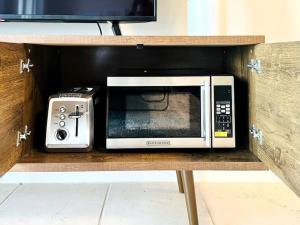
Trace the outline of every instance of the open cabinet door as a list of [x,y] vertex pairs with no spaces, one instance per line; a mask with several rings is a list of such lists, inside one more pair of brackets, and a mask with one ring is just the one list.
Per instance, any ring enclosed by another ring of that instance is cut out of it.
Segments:
[[255,46],[251,57],[261,60],[262,70],[261,75],[254,72],[250,75],[252,112],[251,119],[256,128],[262,131],[263,138],[261,143],[257,140],[252,141],[252,149],[254,153],[298,195],[300,196],[300,42],[292,42],[288,43],[261,44]]
[[10,44],[4,44],[0,43],[0,177],[10,169],[19,159],[22,153],[22,144],[17,147],[17,137],[18,131],[24,131],[23,120],[25,78],[20,73],[20,59],[26,60],[24,45]]

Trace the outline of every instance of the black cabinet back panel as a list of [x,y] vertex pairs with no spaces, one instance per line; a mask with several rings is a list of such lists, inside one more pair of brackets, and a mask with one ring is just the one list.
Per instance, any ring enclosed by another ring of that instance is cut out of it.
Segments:
[[195,75],[205,75],[214,73],[218,74],[223,72],[223,48],[219,47],[145,47],[142,49],[133,46],[131,47],[62,47],[60,50],[60,62],[61,86],[67,88],[72,86],[85,85],[106,85],[106,80],[107,76],[157,76],[162,75],[166,76]]
[[35,51],[34,63],[39,67],[35,70],[38,74],[35,75],[38,86],[38,94],[36,95],[35,102],[38,107],[35,112],[35,129],[38,134],[38,138],[35,138],[34,145],[36,149],[43,149],[44,143],[45,132],[48,100],[49,95],[55,94],[61,90],[76,86],[102,86],[102,100],[96,109],[97,119],[95,122],[95,136],[98,137],[95,141],[95,146],[105,147],[106,113],[106,80],[107,76],[179,76],[181,75],[194,76],[223,73],[223,56],[224,52],[222,47],[146,47],[139,49],[133,46],[129,47],[63,47],[41,46],[29,46]]

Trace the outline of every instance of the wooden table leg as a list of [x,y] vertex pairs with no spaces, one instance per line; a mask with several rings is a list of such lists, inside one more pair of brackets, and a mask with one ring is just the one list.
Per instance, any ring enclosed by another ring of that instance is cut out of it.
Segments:
[[195,189],[194,184],[193,171],[181,171],[182,180],[183,184],[183,188],[184,190],[187,208],[189,220],[189,224],[192,225],[198,225],[198,217],[196,200]]
[[177,179],[179,190],[180,193],[184,193],[183,184],[181,171],[176,171]]

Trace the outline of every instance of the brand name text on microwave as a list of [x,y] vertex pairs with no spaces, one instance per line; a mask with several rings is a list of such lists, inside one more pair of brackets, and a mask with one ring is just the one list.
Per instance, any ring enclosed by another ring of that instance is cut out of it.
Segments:
[[146,141],[146,145],[149,146],[160,146],[165,145],[163,146],[167,145],[171,145],[171,144],[170,140],[149,140],[151,141]]

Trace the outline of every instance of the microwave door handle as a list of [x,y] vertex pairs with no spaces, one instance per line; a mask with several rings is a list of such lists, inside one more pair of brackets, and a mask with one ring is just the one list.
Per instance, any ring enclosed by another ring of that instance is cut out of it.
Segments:
[[205,115],[204,117],[205,113],[205,86],[201,86],[200,92],[201,100],[201,138],[204,138],[205,136]]
[[203,123],[204,121],[204,126],[203,125],[202,129],[204,128],[204,132],[203,132],[205,137],[205,141],[206,147],[210,147],[210,87],[208,82],[205,82],[204,85],[204,118]]

